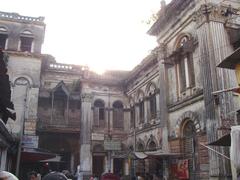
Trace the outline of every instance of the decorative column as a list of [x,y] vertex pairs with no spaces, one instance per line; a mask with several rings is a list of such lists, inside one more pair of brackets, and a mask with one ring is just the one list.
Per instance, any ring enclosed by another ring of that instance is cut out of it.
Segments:
[[[208,142],[212,142],[216,140],[222,136],[222,132],[218,130],[222,125],[224,123],[224,119],[227,119],[230,112],[234,110],[233,104],[233,98],[231,93],[222,93],[215,97],[212,93],[215,91],[225,89],[236,86],[236,79],[234,78],[233,71],[221,69],[215,67],[227,56],[232,52],[232,49],[227,32],[224,25],[229,15],[222,12],[228,12],[227,7],[222,7],[221,5],[212,3],[203,3],[196,12],[194,19],[196,22],[197,28],[196,30],[198,39],[199,51],[200,64],[201,78],[203,83],[203,87],[204,103],[206,113],[204,115],[206,119],[205,122],[207,134]],[[213,151],[209,151],[209,165],[210,179],[213,179],[217,177],[226,177],[229,172],[230,163],[223,158],[219,158]],[[220,152],[224,154],[223,148],[213,147],[215,149]]]
[[167,79],[167,75],[165,62],[164,57],[165,59],[165,46],[164,44],[160,44],[158,50],[157,49],[158,57],[159,75],[160,80],[159,81],[159,96],[155,96],[160,98],[159,99],[159,100],[155,102],[159,102],[160,114],[159,116],[160,118],[160,127],[161,127],[163,131],[162,131],[163,145],[162,143],[163,149],[166,153],[167,152],[169,151],[168,144],[168,117],[167,98],[168,94],[167,92],[167,88],[168,88],[166,80]]
[[79,179],[82,180],[89,179],[90,175],[91,177],[92,167],[92,162],[91,143],[91,106],[93,95],[89,93],[83,93],[81,96],[81,100],[82,104],[81,109],[81,114],[80,141],[80,170],[79,175],[80,175]]
[[[159,96],[155,96],[158,97],[159,97],[159,101],[155,101],[158,102],[159,102],[160,112],[160,116],[159,114],[160,120],[160,127],[162,130],[162,149],[165,153],[169,152],[168,137],[168,114],[167,101],[168,93],[167,88],[168,88],[166,80],[167,80],[167,73],[165,61],[165,48],[166,48],[164,44],[160,44],[157,50],[158,56],[159,77]],[[168,167],[167,165],[168,163],[166,159],[163,160],[164,177],[169,178]]]

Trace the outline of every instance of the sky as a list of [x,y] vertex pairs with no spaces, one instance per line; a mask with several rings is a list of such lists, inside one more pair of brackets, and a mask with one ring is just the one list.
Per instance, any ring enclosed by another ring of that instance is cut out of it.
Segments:
[[[43,44],[42,53],[51,54],[56,58],[57,62],[73,64],[86,65],[92,70],[102,74],[106,70],[131,70],[149,54],[153,48],[157,46],[156,38],[151,36],[146,33],[150,26],[145,22],[150,18],[152,14],[157,12],[160,8],[160,0],[6,0],[0,0],[1,5],[0,11],[11,12],[16,12],[22,15],[35,17],[44,16],[46,25],[45,39]],[[168,4],[170,0],[165,0]]]

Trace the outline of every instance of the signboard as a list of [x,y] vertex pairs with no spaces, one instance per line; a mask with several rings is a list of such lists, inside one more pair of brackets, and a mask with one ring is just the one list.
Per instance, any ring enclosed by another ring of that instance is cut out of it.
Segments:
[[108,151],[108,150],[115,151],[120,151],[121,149],[121,142],[120,141],[112,140],[105,140],[104,143],[104,149]]
[[105,140],[104,139],[104,134],[94,133],[92,133],[92,140],[101,141]]
[[38,136],[36,136],[24,135],[22,139],[22,147],[29,148],[38,148],[38,138],[39,140]]
[[178,179],[189,179],[189,175],[188,164],[188,159],[184,159],[186,160],[179,160],[178,162],[177,169],[177,173]]

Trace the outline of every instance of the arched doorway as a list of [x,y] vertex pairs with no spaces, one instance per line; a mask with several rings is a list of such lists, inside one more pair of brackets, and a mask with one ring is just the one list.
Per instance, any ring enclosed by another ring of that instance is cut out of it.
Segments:
[[188,119],[184,121],[182,127],[182,150],[184,155],[184,159],[188,160],[189,180],[190,179],[195,179],[196,173],[196,130],[193,121],[192,121],[189,119]]
[[[145,172],[147,177],[148,175],[150,179],[151,175],[156,174],[154,175],[159,175],[159,171],[161,171],[161,166],[162,162],[161,159],[157,158],[147,158],[149,159],[145,159]],[[153,137],[154,136],[151,136],[149,141],[147,145],[147,151],[156,151],[157,149],[157,144]]]
[[[135,167],[136,165],[135,170],[136,174],[144,176],[145,172],[145,160],[139,159],[138,158],[135,162]],[[138,144],[137,142],[136,151],[139,152],[143,152],[145,148],[144,146],[144,142],[141,140],[139,140]]]

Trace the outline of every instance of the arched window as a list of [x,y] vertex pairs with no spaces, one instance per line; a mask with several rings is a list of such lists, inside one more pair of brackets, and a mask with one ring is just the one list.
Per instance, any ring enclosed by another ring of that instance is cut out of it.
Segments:
[[139,115],[140,121],[138,122],[143,123],[144,123],[144,102],[142,99],[139,103]]
[[8,39],[7,29],[4,27],[0,27],[0,48],[3,49],[8,49],[6,48],[7,44],[7,37]]
[[123,106],[122,102],[120,101],[115,101],[113,104],[113,128],[123,128],[124,117]]
[[138,100],[139,104],[138,102],[139,110],[139,122],[140,124],[144,123],[144,117],[145,115],[144,110],[145,112],[144,103],[144,93],[140,90],[138,93]]
[[94,116],[93,125],[96,127],[105,127],[105,106],[103,101],[101,100],[96,100],[94,103],[94,111],[93,109]]
[[54,88],[52,100],[53,100],[53,120],[58,122],[59,123],[64,123],[65,117],[65,111],[67,108],[67,101],[68,97],[66,93],[63,89],[61,85],[59,86],[55,89]]
[[189,169],[190,179],[195,179],[194,177],[194,173],[196,169],[195,165],[196,163],[196,158],[195,160],[196,154],[196,132],[193,121],[189,120],[187,120],[183,123],[182,132],[182,137],[183,151],[185,158],[185,159],[189,159]]
[[180,92],[180,93],[185,91],[186,89],[194,86],[195,84],[194,68],[193,61],[193,57],[192,53],[193,45],[192,40],[189,36],[185,35],[178,40],[177,47],[178,51],[180,52],[176,61],[177,66],[177,70],[178,84]]
[[137,151],[142,152],[144,151],[144,145],[142,143],[138,143],[137,147]]
[[156,107],[156,88],[155,84],[151,83],[150,84],[147,89],[147,92],[149,101],[149,105],[150,115],[149,119],[155,119],[156,117],[157,110]]
[[27,30],[23,31],[20,35],[20,50],[24,52],[26,51],[29,52],[33,52],[33,42],[34,38],[32,32],[31,32]]
[[135,107],[133,98],[132,97],[129,99],[130,107],[130,128],[134,128],[135,126]]
[[130,109],[130,127],[133,128],[134,128],[135,124],[135,106],[131,106]]
[[150,113],[151,119],[155,119],[156,117],[156,95],[154,94],[150,94],[149,100],[150,106]]
[[148,150],[151,151],[155,151],[157,147],[155,142],[154,141],[150,141],[148,146]]

